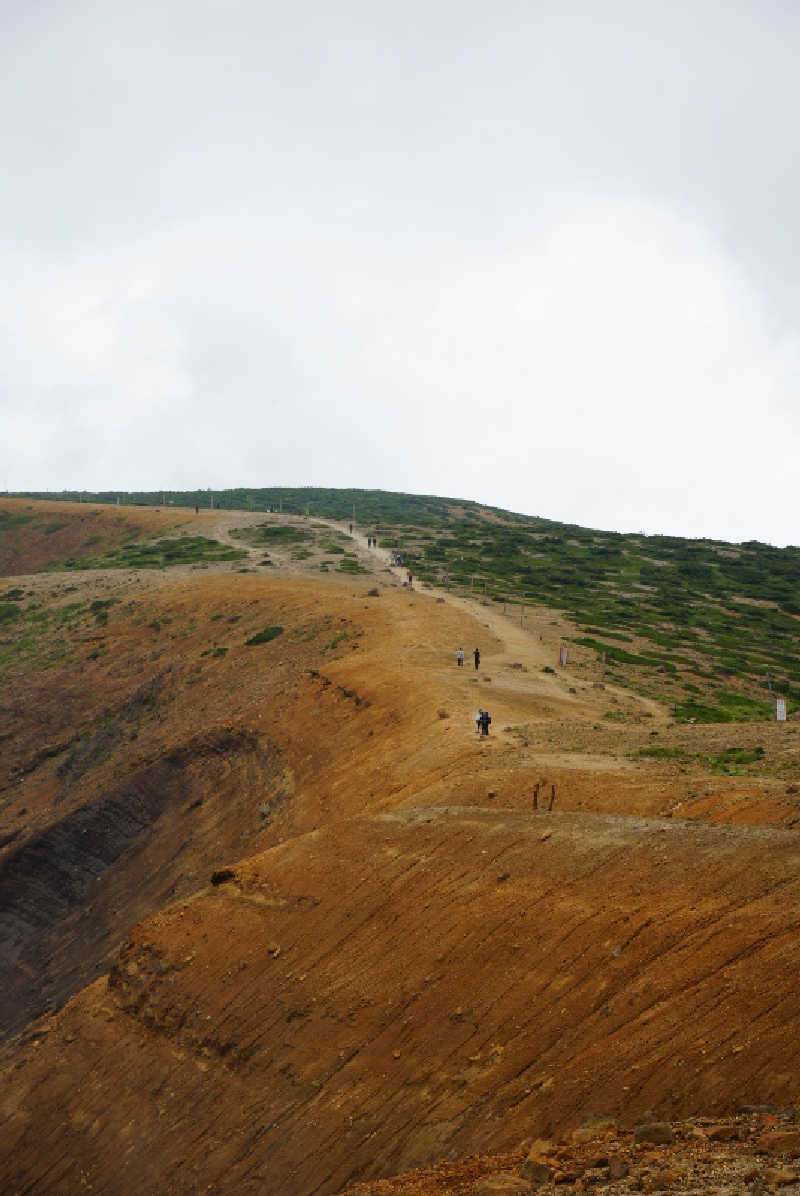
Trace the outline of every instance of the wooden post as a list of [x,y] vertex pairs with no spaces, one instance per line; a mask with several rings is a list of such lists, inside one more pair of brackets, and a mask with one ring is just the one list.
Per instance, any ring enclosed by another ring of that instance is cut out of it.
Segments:
[[538,811],[538,802],[540,786],[539,781],[534,785],[533,798],[533,809]]
[[556,789],[555,784],[551,784],[551,792],[549,804],[548,811],[552,811],[555,802],[556,794]]

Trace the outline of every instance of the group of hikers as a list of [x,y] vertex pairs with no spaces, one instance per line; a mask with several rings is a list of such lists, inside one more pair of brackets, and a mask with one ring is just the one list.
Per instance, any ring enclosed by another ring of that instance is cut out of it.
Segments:
[[[465,655],[462,647],[456,648],[456,660],[458,667],[462,667],[464,662]],[[480,665],[480,650],[476,647],[473,652],[474,665],[476,672]]]
[[[488,711],[478,708],[475,718],[477,732],[482,737],[488,736],[489,730],[489,726],[492,720]],[[465,656],[463,647],[458,647],[455,651],[457,667],[463,667]],[[473,652],[474,667],[476,671],[480,668],[480,650],[476,647]]]
[[492,720],[488,711],[478,708],[475,718],[476,724],[476,730],[481,737],[487,737],[489,732],[489,726]]

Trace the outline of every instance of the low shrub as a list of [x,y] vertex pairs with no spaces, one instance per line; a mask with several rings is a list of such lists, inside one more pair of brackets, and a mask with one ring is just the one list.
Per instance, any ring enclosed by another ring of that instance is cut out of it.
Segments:
[[276,638],[282,634],[284,630],[283,626],[276,625],[265,627],[262,631],[245,641],[247,645],[255,645],[268,642]]

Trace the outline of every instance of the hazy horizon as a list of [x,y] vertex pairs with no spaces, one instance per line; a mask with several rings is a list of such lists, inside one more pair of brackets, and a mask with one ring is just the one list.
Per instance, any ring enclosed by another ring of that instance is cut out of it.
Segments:
[[79,0],[73,6],[7,6],[0,18],[2,192],[0,246],[0,488],[11,490],[186,488],[298,484],[465,496],[505,509],[603,529],[786,544],[798,537],[800,242],[800,163],[790,149],[799,97],[800,11],[782,2],[654,6],[614,0],[601,11],[588,2],[412,3],[400,9],[353,0],[333,8],[312,0],[291,7],[241,0],[232,5]]

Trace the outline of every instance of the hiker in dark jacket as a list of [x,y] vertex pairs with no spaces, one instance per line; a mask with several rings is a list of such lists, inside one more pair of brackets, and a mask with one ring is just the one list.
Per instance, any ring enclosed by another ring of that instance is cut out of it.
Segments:
[[474,659],[474,666],[476,671],[478,670],[480,663],[480,652],[478,648],[476,648],[473,653]]
[[487,710],[483,710],[481,714],[480,727],[481,725],[481,737],[487,737],[489,732],[489,726],[492,720]]

